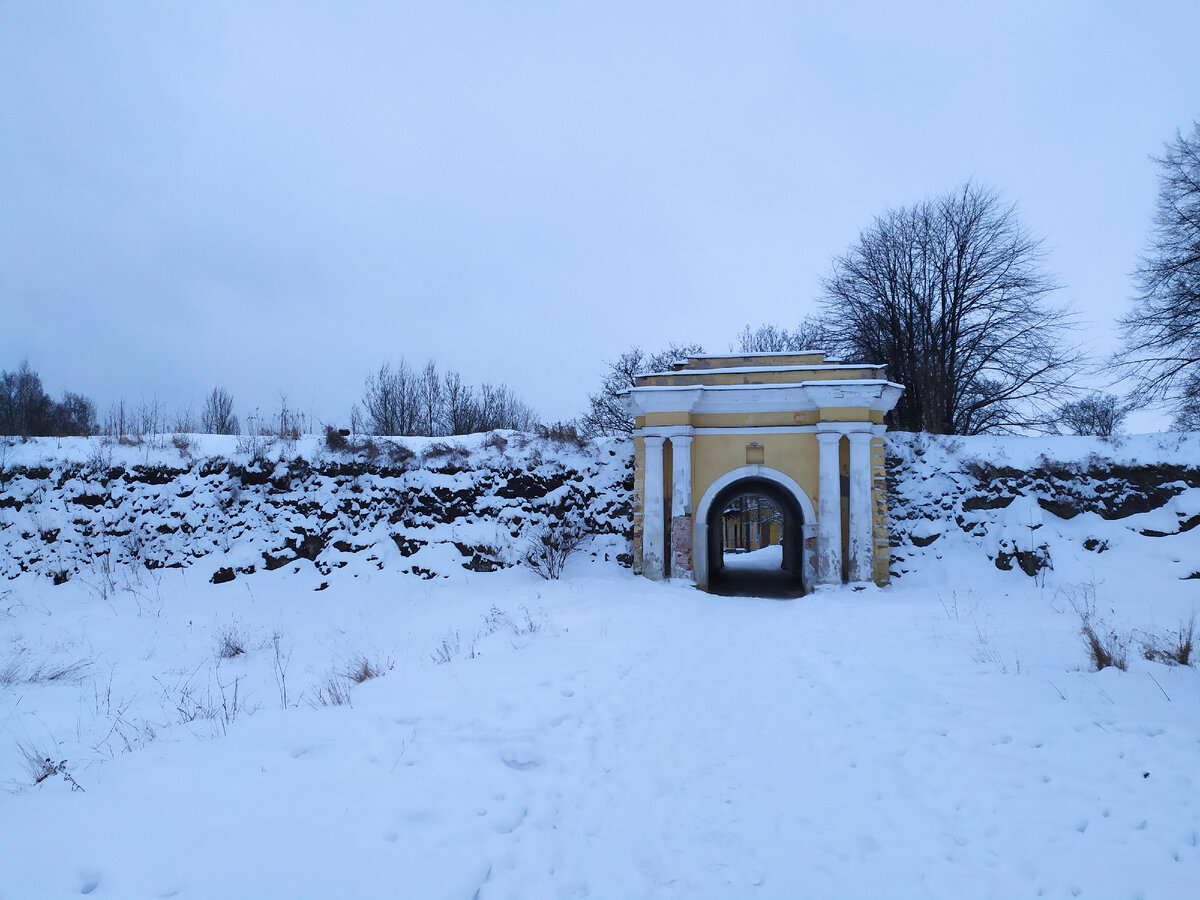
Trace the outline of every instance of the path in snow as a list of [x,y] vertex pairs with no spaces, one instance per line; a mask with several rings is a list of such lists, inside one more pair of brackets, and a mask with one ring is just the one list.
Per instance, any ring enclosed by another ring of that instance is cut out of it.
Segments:
[[[1161,688],[1135,673],[1070,671],[1079,650],[1071,619],[1035,595],[997,599],[967,590],[949,597],[915,590],[830,591],[796,602],[722,598],[625,576],[582,578],[549,586],[513,573],[430,587],[412,616],[427,616],[445,605],[544,603],[553,625],[534,635],[493,634],[479,643],[479,655],[436,666],[404,653],[394,672],[355,688],[353,707],[259,711],[213,741],[163,739],[80,774],[88,792],[72,793],[60,782],[4,799],[0,829],[0,897],[62,896],[90,890],[99,896],[478,897],[879,897],[1131,896],[1149,884],[1155,896],[1186,896],[1200,872],[1200,813],[1195,802],[1198,726],[1196,670],[1154,667]],[[1025,656],[1020,675],[1006,667],[1014,648]],[[335,587],[319,596],[355,600]],[[995,653],[982,662],[980,640]]]

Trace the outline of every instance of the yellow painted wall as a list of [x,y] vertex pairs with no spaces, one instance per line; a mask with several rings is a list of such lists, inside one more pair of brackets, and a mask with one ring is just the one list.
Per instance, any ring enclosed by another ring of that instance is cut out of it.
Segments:
[[682,412],[664,412],[648,413],[644,418],[644,424],[649,427],[677,425],[685,425],[690,424],[690,417],[688,412],[684,411]]
[[752,427],[786,427],[816,424],[819,420],[819,413],[815,411],[799,412],[704,414],[691,416],[691,424],[696,428],[705,427],[741,428]]
[[799,483],[815,506],[817,505],[818,461],[818,443],[814,434],[799,433],[795,434],[770,434],[696,435],[693,442],[693,516],[700,500],[712,483],[731,470],[745,466],[747,445],[753,441],[762,445],[764,453],[764,466],[786,473]]
[[824,351],[807,354],[791,354],[713,357],[689,357],[688,368],[694,370],[721,368],[814,365],[825,364]]

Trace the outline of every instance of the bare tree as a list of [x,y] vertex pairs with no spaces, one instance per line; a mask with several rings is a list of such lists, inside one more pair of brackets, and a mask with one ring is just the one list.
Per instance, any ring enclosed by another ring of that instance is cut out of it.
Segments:
[[478,391],[476,431],[485,431],[507,429],[525,431],[532,430],[537,423],[537,414],[518,398],[506,384],[491,385],[485,382]]
[[3,425],[4,433],[25,437],[50,434],[50,424],[53,402],[44,390],[40,376],[32,369],[27,361],[22,361],[16,372],[0,372],[0,421]]
[[201,426],[204,433],[227,435],[236,435],[240,433],[240,425],[237,417],[233,412],[233,397],[224,387],[214,387],[207,399],[201,415]]
[[435,436],[440,429],[442,416],[443,386],[434,361],[429,361],[416,379],[417,417],[419,421],[415,433],[427,436]]
[[122,398],[110,405],[104,421],[103,432],[107,436],[119,439],[125,439],[135,429],[134,418],[131,412],[127,409],[125,400]]
[[1063,404],[1060,410],[1061,421],[1075,434],[1109,437],[1118,431],[1128,411],[1115,395],[1104,393],[1094,393],[1081,399]]
[[474,426],[477,415],[477,407],[472,386],[464,384],[459,373],[448,370],[443,379],[443,429],[450,435],[459,435],[470,434],[477,430]]
[[1150,245],[1135,274],[1139,290],[1133,310],[1119,321],[1126,344],[1114,357],[1115,371],[1135,378],[1134,402],[1164,402],[1177,413],[1177,425],[1200,421],[1200,307],[1200,120],[1186,138],[1179,131],[1163,157],[1155,159],[1160,167],[1160,184]]
[[898,430],[967,434],[1051,426],[1057,411],[1056,399],[1080,365],[1078,352],[1064,343],[1072,324],[1069,311],[1044,302],[1057,285],[1040,270],[1044,254],[1039,240],[1032,238],[1018,223],[1014,206],[1002,204],[996,193],[969,183],[957,191],[907,207],[887,211],[861,234],[856,245],[834,262],[833,273],[824,283],[823,316],[841,353],[863,362],[887,364],[889,378],[907,387],[891,417]]
[[443,377],[438,375],[435,363],[429,362],[420,373],[415,373],[403,361],[394,369],[387,363],[366,379],[362,403],[363,411],[351,419],[366,432],[378,435],[434,435],[440,433],[459,435],[497,429],[530,430],[538,423],[536,413],[515,395],[506,384],[483,384],[477,389],[465,384],[457,372],[449,372]]
[[587,436],[602,435],[629,434],[634,431],[634,420],[626,412],[621,394],[635,386],[635,377],[640,374],[669,370],[672,363],[704,352],[703,347],[697,344],[681,344],[671,343],[666,350],[648,354],[639,347],[632,348],[608,364],[608,370],[599,392],[589,396],[589,408],[579,421]]
[[366,430],[375,435],[408,435],[413,433],[417,404],[417,386],[415,376],[402,358],[400,362],[394,369],[389,362],[381,365],[377,373],[369,374],[366,380],[362,400]]
[[832,351],[833,337],[825,326],[817,317],[805,317],[793,331],[770,323],[764,324],[753,329],[748,323],[738,335],[736,343],[731,346],[731,352],[747,353],[794,353],[810,350]]
[[139,434],[146,435],[157,435],[165,431],[165,404],[159,399],[157,395],[153,395],[150,399],[142,398],[136,412],[136,429]]
[[64,436],[87,436],[93,434],[97,428],[96,408],[91,400],[79,394],[67,390],[55,409],[55,433]]
[[56,402],[45,392],[39,374],[30,367],[27,361],[23,361],[15,372],[0,371],[0,434],[23,436],[87,436],[96,429],[95,408],[91,401],[81,395],[69,391],[64,393],[61,402]]

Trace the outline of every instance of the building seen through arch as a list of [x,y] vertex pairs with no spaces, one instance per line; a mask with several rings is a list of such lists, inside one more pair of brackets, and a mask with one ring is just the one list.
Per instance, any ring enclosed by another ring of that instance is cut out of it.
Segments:
[[634,571],[651,578],[682,578],[712,590],[738,554],[778,547],[778,566],[798,594],[820,585],[859,582],[887,583],[889,556],[883,445],[884,417],[894,406],[904,388],[886,380],[882,365],[834,363],[817,352],[696,356],[674,363],[671,371],[638,375],[624,399],[635,420],[635,484]]
[[749,552],[780,544],[781,530],[784,521],[782,509],[765,494],[743,493],[726,503],[722,515],[722,539],[724,552]]

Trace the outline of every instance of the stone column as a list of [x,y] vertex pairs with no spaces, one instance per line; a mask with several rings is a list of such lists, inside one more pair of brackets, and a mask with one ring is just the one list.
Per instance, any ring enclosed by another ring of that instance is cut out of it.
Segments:
[[850,455],[849,490],[849,581],[854,582],[869,582],[873,580],[873,557],[874,553],[872,503],[872,474],[870,453],[873,434],[865,431],[848,433]]
[[839,465],[839,444],[842,436],[841,432],[826,431],[815,434],[819,444],[818,475],[818,555],[816,580],[818,584],[842,584],[841,509]]
[[664,437],[645,436],[643,516],[643,539],[642,574],[651,579],[660,580],[664,577],[664,561],[665,557],[664,538],[663,451]]
[[671,435],[673,467],[672,477],[671,542],[671,577],[692,579],[692,540],[693,536],[691,452],[692,435]]

